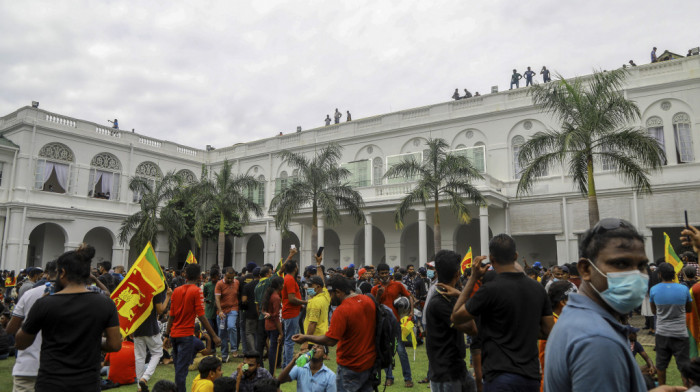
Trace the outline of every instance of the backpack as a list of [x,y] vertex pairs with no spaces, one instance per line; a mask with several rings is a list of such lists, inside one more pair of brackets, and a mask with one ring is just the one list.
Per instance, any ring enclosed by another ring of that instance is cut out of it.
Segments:
[[375,304],[376,321],[375,336],[375,341],[376,359],[370,375],[375,392],[377,392],[380,384],[381,386],[381,375],[382,369],[394,367],[395,363],[394,359],[397,352],[398,341],[400,338],[400,326],[394,315],[392,310],[388,307],[379,303],[373,295],[367,293],[367,296],[371,298]]

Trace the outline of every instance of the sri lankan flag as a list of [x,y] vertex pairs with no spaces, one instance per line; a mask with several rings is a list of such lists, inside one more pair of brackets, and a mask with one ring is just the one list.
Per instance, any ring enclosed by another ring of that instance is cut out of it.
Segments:
[[676,253],[671,244],[669,235],[664,232],[664,236],[665,242],[664,250],[665,262],[669,263],[674,267],[675,273],[673,282],[678,283],[678,275],[681,271],[684,265]]
[[281,258],[279,263],[274,271],[274,275],[275,274],[278,276],[283,277],[284,272],[283,269],[284,260],[285,259]]
[[468,251],[461,262],[461,273],[464,274],[464,273],[467,268],[471,268],[472,264],[472,250],[470,246]]
[[198,264],[198,263],[192,252],[193,251],[189,251],[185,263],[188,264]]
[[690,289],[690,293],[692,300],[692,309],[690,313],[686,313],[686,322],[689,338],[689,353],[691,359],[700,356],[700,313],[698,309],[698,301],[700,301],[700,292],[694,292],[695,285]]
[[120,331],[123,337],[132,333],[150,316],[153,306],[152,298],[165,289],[164,275],[159,264],[154,250],[150,242],[149,242],[139,257],[129,270],[127,274],[111,295],[111,299],[115,302],[119,316]]

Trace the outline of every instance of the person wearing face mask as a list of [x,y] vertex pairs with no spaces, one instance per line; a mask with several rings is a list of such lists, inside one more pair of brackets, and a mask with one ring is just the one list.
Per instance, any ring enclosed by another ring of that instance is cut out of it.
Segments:
[[674,283],[676,274],[672,265],[668,263],[662,263],[658,267],[656,272],[663,281],[651,288],[649,296],[652,313],[657,314],[656,334],[655,338],[656,348],[656,366],[658,373],[658,380],[660,384],[665,384],[666,378],[666,370],[672,355],[675,359],[677,365],[680,370],[689,363],[689,341],[686,323],[686,313],[691,313],[693,305],[689,290],[684,284]]
[[[579,260],[577,266],[582,281],[578,294],[570,294],[566,306],[549,336],[545,353],[544,391],[568,391],[573,390],[600,391],[647,391],[644,378],[630,349],[627,337],[629,330],[626,324],[626,315],[641,304],[645,296],[649,277],[645,274],[648,261],[645,253],[644,239],[629,222],[614,217],[602,220],[584,234],[579,247]],[[685,389],[663,386],[652,391],[681,391]]]
[[[307,280],[306,294],[308,303],[304,320],[304,331],[309,335],[321,336],[327,334],[329,321],[328,315],[330,304],[330,295],[325,286],[325,282],[321,266],[322,256],[314,256],[316,260],[316,275],[310,276]],[[304,344],[301,348],[306,349],[308,344]]]

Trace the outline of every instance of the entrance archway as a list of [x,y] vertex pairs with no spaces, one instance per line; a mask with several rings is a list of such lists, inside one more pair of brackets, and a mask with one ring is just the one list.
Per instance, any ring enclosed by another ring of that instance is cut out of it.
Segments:
[[[281,253],[283,258],[287,258],[286,257],[292,244],[294,244],[298,250],[300,247],[300,242],[298,237],[294,232],[290,232],[285,236],[283,236],[282,241],[282,246]],[[280,260],[275,260],[271,264],[276,267],[279,261]]]
[[330,229],[324,229],[324,246],[323,261],[327,268],[336,268],[340,267],[340,241],[339,237],[335,231]]
[[435,253],[434,244],[433,231],[431,227],[426,225],[426,234],[427,254],[428,260],[419,260],[419,232],[418,223],[416,222],[405,227],[402,233],[401,240],[401,256],[400,265],[404,267],[409,264],[413,264],[415,266],[422,266],[433,259]]
[[[386,263],[385,248],[385,238],[382,231],[377,226],[372,226],[372,258],[371,263],[375,266],[381,263]],[[355,250],[354,255],[354,259],[350,262],[355,264],[356,267],[364,266],[371,261],[365,260],[365,230],[363,226],[355,235],[354,248]]]
[[[474,219],[468,224],[463,224],[458,227],[454,235],[455,252],[464,257],[470,246],[472,249],[473,258],[479,255],[485,255],[489,253],[487,249],[481,250],[480,233],[480,223],[479,219]],[[493,237],[491,229],[489,227],[489,239]]]
[[34,266],[43,268],[48,261],[54,260],[65,251],[66,233],[62,227],[54,223],[43,223],[33,229],[29,236],[29,242],[27,252],[26,268]]
[[261,236],[257,234],[252,234],[248,240],[246,247],[246,258],[242,264],[243,267],[249,262],[254,262],[259,265],[262,265],[264,262],[264,244],[263,240]]
[[107,261],[112,262],[112,249],[114,242],[114,238],[112,234],[108,229],[101,227],[96,227],[87,232],[82,241],[94,247],[96,252],[92,262],[92,267],[96,267],[98,262]]

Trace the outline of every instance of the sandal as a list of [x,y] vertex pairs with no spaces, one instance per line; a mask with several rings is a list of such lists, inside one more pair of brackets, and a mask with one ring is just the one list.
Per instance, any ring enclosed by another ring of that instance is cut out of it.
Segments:
[[412,381],[405,381],[405,388],[412,388],[414,385]]
[[423,379],[417,382],[420,384],[426,384],[430,382],[430,381],[427,377]]

